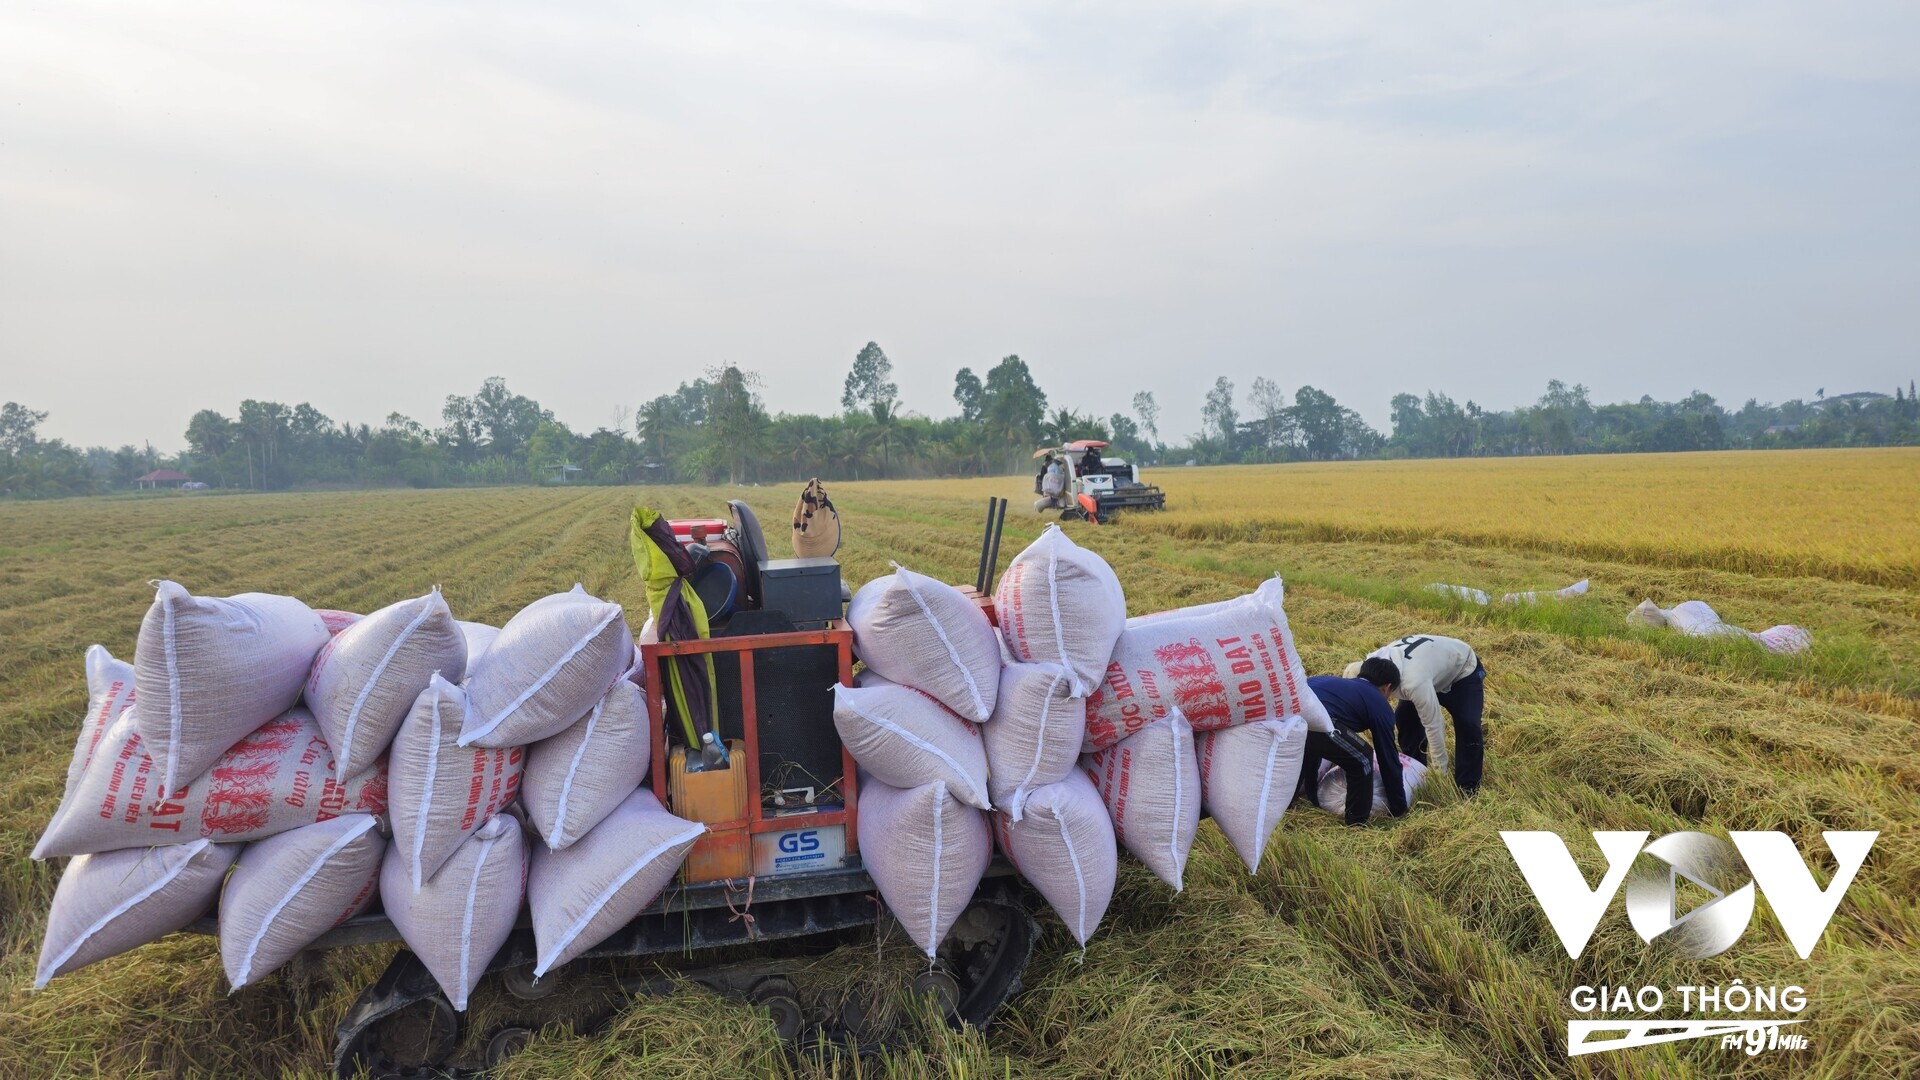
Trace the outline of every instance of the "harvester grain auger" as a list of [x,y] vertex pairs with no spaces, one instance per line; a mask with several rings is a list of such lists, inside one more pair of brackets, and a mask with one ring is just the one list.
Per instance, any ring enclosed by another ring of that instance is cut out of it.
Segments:
[[[729,504],[732,520],[673,521],[675,535],[694,551],[699,565],[690,579],[714,624],[713,637],[678,642],[640,641],[653,729],[651,787],[675,813],[709,823],[672,886],[620,931],[558,970],[534,979],[535,942],[526,914],[489,966],[490,1004],[461,1016],[414,953],[402,949],[375,983],[363,991],[338,1026],[333,1065],[339,1077],[477,1076],[526,1045],[536,1030],[558,1022],[586,1032],[613,1018],[632,995],[669,993],[690,982],[767,1010],[780,1036],[796,1046],[859,1052],[887,1043],[901,1030],[873,987],[823,974],[835,950],[856,943],[869,969],[888,917],[860,860],[856,772],[833,726],[832,688],[854,674],[853,634],[842,618],[847,593],[832,558],[771,560],[753,511],[738,501]],[[998,859],[930,963],[906,945],[893,968],[955,1023],[984,1026],[1018,989],[1037,934],[1022,884]],[[666,664],[690,654],[714,659],[721,734],[731,752],[724,768],[703,768],[699,747],[688,748],[667,689]],[[383,914],[355,916],[314,943],[315,950],[400,941],[399,934]],[[984,545],[980,581],[993,580]],[[992,617],[991,599],[965,587]],[[194,928],[216,933],[210,917]]]

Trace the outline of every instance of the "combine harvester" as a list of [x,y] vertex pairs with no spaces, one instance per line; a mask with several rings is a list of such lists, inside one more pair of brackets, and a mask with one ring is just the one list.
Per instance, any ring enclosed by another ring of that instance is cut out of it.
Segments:
[[[624,995],[671,993],[674,975],[768,1010],[781,1037],[802,1046],[870,1047],[885,1036],[871,1021],[873,1004],[838,988],[796,985],[792,960],[870,938],[880,914],[875,884],[860,862],[856,769],[833,724],[833,687],[853,684],[853,633],[843,618],[847,593],[834,558],[772,560],[754,513],[742,502],[732,501],[730,522],[714,519],[672,522],[675,532],[703,560],[692,580],[713,620],[713,637],[674,644],[640,640],[652,727],[652,791],[675,814],[709,824],[672,886],[631,923],[560,970],[535,980],[536,942],[525,916],[488,968],[525,1008],[525,1016],[495,1022],[479,1055],[462,1032],[462,1019],[418,956],[403,949],[338,1025],[333,1067],[338,1077],[472,1076],[504,1061],[544,1024],[566,1019],[582,1030],[610,1017]],[[1012,868],[998,858],[914,989],[937,1000],[951,1022],[983,1026],[1018,989],[1038,932]],[[666,665],[686,654],[711,656],[716,664],[721,733],[732,751],[724,768],[700,770],[668,695]],[[314,942],[314,950],[402,941],[384,914],[352,918]],[[998,520],[991,515],[979,575],[969,593],[992,619],[994,606],[982,586],[994,580]],[[201,933],[219,932],[210,915],[192,927]],[[608,963],[631,957],[653,958],[651,965]],[[727,963],[701,962],[732,946]],[[740,946],[752,947],[760,958],[740,960]]]
[[[1122,511],[1165,510],[1165,495],[1160,487],[1140,482],[1137,465],[1101,454],[1110,444],[1095,440],[1080,440],[1035,451],[1032,458],[1041,464],[1036,475],[1034,493],[1043,497],[1036,504],[1036,512],[1059,508],[1061,520],[1084,520],[1099,524]],[[1051,496],[1044,489],[1048,466],[1058,465],[1063,482],[1060,494]]]

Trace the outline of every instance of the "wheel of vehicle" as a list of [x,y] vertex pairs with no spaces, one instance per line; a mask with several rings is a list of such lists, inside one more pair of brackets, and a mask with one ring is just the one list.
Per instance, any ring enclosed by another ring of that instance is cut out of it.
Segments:
[[755,986],[748,996],[750,1003],[768,1010],[778,1036],[784,1041],[792,1041],[798,1038],[805,1026],[805,1016],[799,998],[797,987],[788,979],[776,977],[763,980]]
[[872,999],[865,994],[855,993],[849,995],[842,1004],[840,1018],[841,1027],[855,1040],[864,1041],[878,1034]]
[[403,1008],[382,1020],[372,1039],[376,1060],[370,1070],[375,1075],[408,1075],[415,1070],[434,1071],[457,1048],[461,1019],[444,995],[435,993]]
[[934,998],[943,1016],[950,1021],[956,1018],[961,992],[957,980],[945,971],[935,970],[923,974],[914,981],[912,989],[916,996],[929,996]]
[[532,1039],[533,1031],[527,1027],[514,1025],[500,1027],[489,1039],[485,1051],[485,1064],[489,1070],[501,1065],[509,1058],[525,1049]]
[[1063,510],[1060,516],[1062,521],[1083,521],[1087,519],[1087,515],[1084,509],[1074,506]]
[[955,1022],[984,1028],[1003,1003],[1020,990],[1022,976],[1038,932],[1036,924],[1022,905],[1017,887],[1002,882],[985,885],[954,925],[938,952],[941,970],[951,975],[959,989],[957,1002],[951,1014]]
[[534,978],[532,964],[505,968],[501,974],[504,985],[515,998],[525,1001],[536,1001],[548,997],[558,988],[561,971],[550,972],[544,977]]

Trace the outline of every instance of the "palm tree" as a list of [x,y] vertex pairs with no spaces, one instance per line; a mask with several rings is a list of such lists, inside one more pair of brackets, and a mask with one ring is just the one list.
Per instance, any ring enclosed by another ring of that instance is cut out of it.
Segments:
[[222,456],[231,446],[233,435],[233,423],[215,410],[200,410],[191,418],[186,434],[186,439],[191,449],[213,462],[221,487],[225,486]]
[[889,471],[892,448],[901,437],[901,423],[896,404],[890,400],[873,401],[871,413],[874,424],[874,437],[881,450],[880,476],[884,478]]

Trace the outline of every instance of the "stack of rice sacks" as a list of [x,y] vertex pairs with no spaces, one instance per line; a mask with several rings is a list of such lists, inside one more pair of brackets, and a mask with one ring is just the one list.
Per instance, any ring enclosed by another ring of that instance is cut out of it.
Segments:
[[1118,580],[1105,562],[1053,528],[1014,560],[995,593],[1002,633],[998,635],[978,605],[954,588],[902,568],[861,588],[847,612],[865,668],[855,687],[836,690],[835,725],[860,768],[860,852],[889,906],[916,944],[931,957],[980,882],[995,843],[1046,898],[1083,946],[1098,926],[1114,890],[1116,845],[1112,825],[1091,781],[1076,767],[1082,736],[1084,701],[1125,618]]
[[1086,700],[1083,764],[1106,802],[1121,843],[1176,891],[1181,890],[1186,862],[1202,810],[1213,818],[1252,873],[1298,784],[1308,730],[1332,731],[1331,720],[1309,686],[1283,610],[1284,585],[1276,576],[1245,597],[1127,619],[1096,686]]
[[217,909],[222,963],[234,989],[259,981],[329,930],[378,902],[459,1010],[528,904],[542,973],[591,948],[653,901],[704,827],[669,815],[644,787],[650,743],[639,669],[622,608],[575,589],[531,603],[501,628],[457,621],[437,590],[366,615],[314,609],[287,596],[196,597],[174,582],[160,582],[130,665],[96,645],[86,655],[90,700],[60,805],[33,856],[72,856],[53,897],[36,983],[144,944]]

